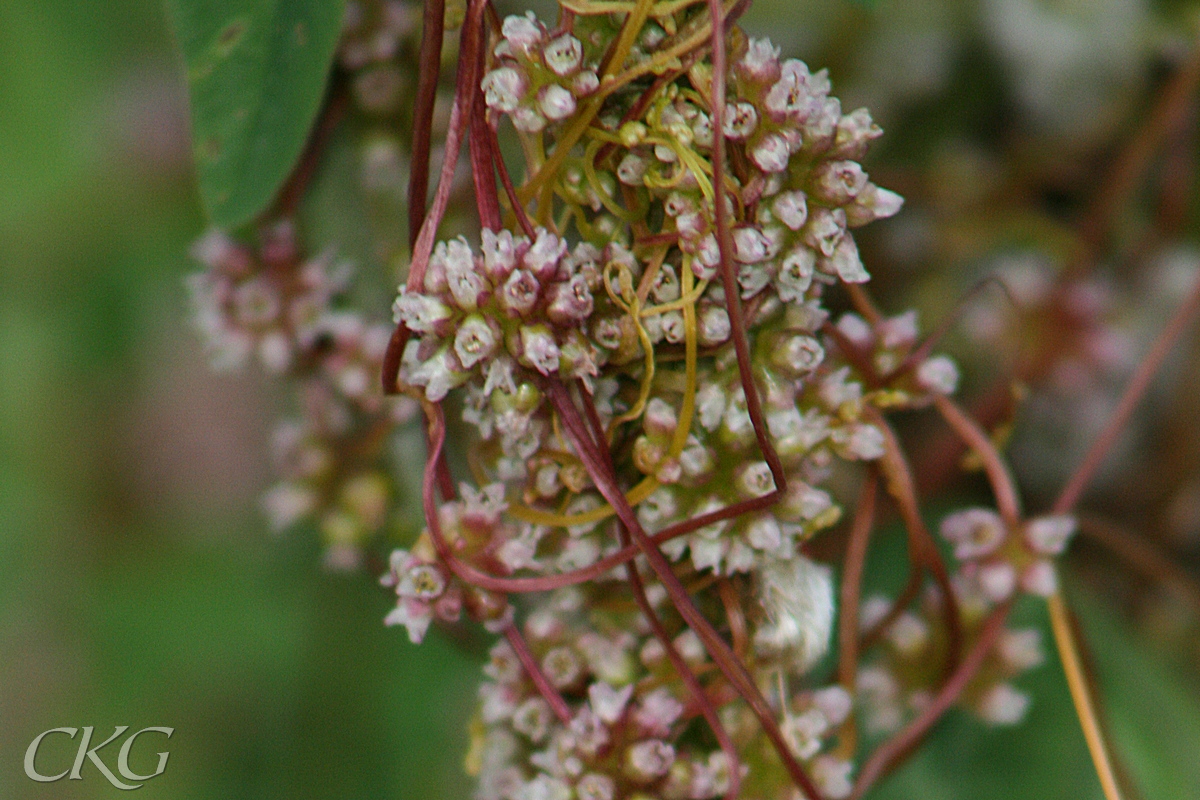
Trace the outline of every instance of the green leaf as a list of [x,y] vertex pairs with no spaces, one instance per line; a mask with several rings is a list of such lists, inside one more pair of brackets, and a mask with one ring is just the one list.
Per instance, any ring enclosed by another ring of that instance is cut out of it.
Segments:
[[1127,766],[1143,797],[1165,800],[1187,800],[1195,797],[1200,783],[1200,687],[1194,677],[1168,661],[1141,637],[1137,635],[1096,595],[1081,590],[1070,593],[1070,600],[1080,619],[1089,649],[1093,656],[1102,698],[1102,709],[1108,721],[1113,746],[1119,759]]
[[193,144],[202,202],[213,224],[232,229],[249,221],[264,210],[277,193],[301,153],[323,97],[342,23],[344,0],[166,0],[186,66],[192,114]]

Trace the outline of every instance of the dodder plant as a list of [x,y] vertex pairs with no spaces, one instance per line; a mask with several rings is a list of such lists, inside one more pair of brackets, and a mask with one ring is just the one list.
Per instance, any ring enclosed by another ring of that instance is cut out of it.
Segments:
[[[501,637],[491,651],[467,757],[481,800],[614,800],[618,798],[858,798],[913,750],[950,706],[963,705],[994,725],[1018,722],[1030,701],[1012,681],[1043,658],[1037,631],[1009,628],[1008,612],[1019,593],[1049,598],[1057,639],[1105,790],[1117,794],[1060,599],[1054,563],[1076,529],[1070,509],[1114,435],[1104,437],[1050,513],[1028,518],[993,440],[954,401],[957,366],[920,335],[912,313],[886,318],[874,306],[852,230],[901,211],[901,197],[871,182],[858,162],[881,132],[865,109],[844,112],[826,77],[736,27],[746,0],[569,0],[552,24],[529,15],[500,18],[485,0],[450,9],[428,0],[417,45],[415,9],[395,3],[352,7],[327,112],[255,249],[214,232],[195,251],[210,269],[193,280],[201,327],[218,356],[233,363],[255,354],[267,369],[299,378],[306,415],[276,436],[284,480],[267,494],[267,510],[281,528],[304,516],[319,519],[334,563],[352,564],[365,539],[384,527],[402,496],[384,453],[390,432],[423,417],[427,454],[419,489],[425,529],[409,548],[393,551],[384,581],[398,596],[389,619],[418,643],[433,620],[473,619]],[[345,308],[346,275],[326,257],[304,257],[289,219],[328,129],[352,100],[368,120],[408,115],[404,91],[413,91],[411,141],[370,140],[378,164],[408,152],[411,256],[394,308],[394,330]],[[947,558],[923,518],[908,460],[889,419],[895,412],[932,406],[983,464],[997,507],[957,510],[940,521]],[[897,598],[859,597],[880,488],[891,496],[907,531],[910,578]],[[445,21],[460,29],[448,117],[436,114]],[[810,556],[810,543],[841,520],[850,507],[846,555],[835,568]],[[479,232],[438,240],[446,213],[472,196]],[[1128,395],[1130,406],[1197,302],[1194,298],[1168,331]],[[444,125],[443,159],[430,206],[426,201],[435,128]],[[830,291],[844,291],[857,311],[834,316],[824,303]],[[451,430],[468,469],[456,476],[446,455]],[[503,156],[509,136],[519,144],[520,168]],[[455,181],[465,148],[471,186]],[[820,666],[832,647],[837,663],[831,675]]]

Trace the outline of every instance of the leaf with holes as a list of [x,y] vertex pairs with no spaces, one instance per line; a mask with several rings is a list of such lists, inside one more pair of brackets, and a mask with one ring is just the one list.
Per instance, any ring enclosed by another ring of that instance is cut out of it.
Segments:
[[166,0],[186,66],[192,117],[193,144],[202,201],[212,223],[223,228],[237,228],[263,211],[277,193],[301,153],[323,97],[342,22],[344,0]]

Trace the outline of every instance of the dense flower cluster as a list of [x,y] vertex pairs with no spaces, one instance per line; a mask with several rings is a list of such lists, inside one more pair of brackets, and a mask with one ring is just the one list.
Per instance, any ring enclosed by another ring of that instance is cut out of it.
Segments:
[[[902,611],[887,628],[875,658],[857,672],[856,687],[867,731],[876,734],[893,732],[931,703],[950,644],[941,595],[930,590],[916,609]],[[1029,707],[1030,697],[1016,688],[1011,681],[1043,662],[1040,631],[1033,628],[1010,628],[1002,632],[997,646],[962,693],[958,703],[991,725],[1015,725],[1021,721]],[[976,585],[960,576],[953,587],[968,641],[974,640],[994,602],[982,593]],[[863,629],[872,628],[888,614],[894,604],[887,598],[875,595],[864,602],[861,611]]]
[[[859,627],[880,642],[843,683],[819,687],[837,616],[834,569],[816,558],[809,540],[843,519],[844,490],[870,471],[904,505],[897,441],[885,413],[947,403],[959,383],[956,363],[921,341],[914,311],[884,318],[856,293],[869,278],[852,231],[901,210],[900,196],[871,182],[860,163],[881,131],[864,108],[844,113],[827,77],[732,26],[725,38],[727,74],[714,77],[714,52],[701,46],[708,15],[703,3],[677,4],[653,19],[630,13],[623,24],[605,5],[581,0],[551,28],[531,14],[508,17],[488,36],[464,27],[462,43],[484,42],[474,83],[460,80],[454,115],[484,114],[458,131],[469,139],[475,191],[496,195],[481,203],[479,239],[416,237],[411,272],[393,305],[394,332],[343,309],[349,276],[328,258],[305,259],[289,225],[267,228],[257,249],[213,233],[196,247],[208,270],[191,282],[200,326],[218,360],[234,366],[256,356],[268,371],[298,380],[301,419],[280,426],[274,443],[281,480],[264,499],[275,527],[315,519],[337,566],[356,563],[362,544],[387,527],[403,499],[386,461],[386,443],[423,406],[430,423],[423,500],[425,531],[392,555],[382,582],[397,598],[386,620],[420,643],[434,621],[473,620],[505,638],[494,646],[480,693],[468,765],[479,776],[478,800],[709,800],[743,785],[747,797],[791,797],[796,787],[832,800],[853,794],[858,721],[872,734],[895,731],[929,707],[950,663],[1000,629],[998,641],[957,700],[997,725],[1018,722],[1030,701],[1011,682],[1042,659],[1036,631],[996,628],[994,618],[1018,591],[1048,597],[1058,588],[1053,563],[1075,529],[1068,515],[1014,521],[983,507],[954,512],[941,525],[955,557],[913,610],[876,597],[863,604]],[[376,121],[401,119],[417,46],[414,6],[351,2],[339,57],[359,110]],[[367,134],[362,150],[367,188],[392,190],[408,149],[388,130]],[[490,159],[502,124],[511,124],[525,159],[524,182],[499,195]],[[442,451],[448,425],[471,476],[458,484]],[[490,23],[474,3],[447,9],[447,27]],[[833,315],[825,294],[833,287],[854,298],[857,311]],[[375,387],[381,373],[408,397],[384,398]]]
[[595,92],[600,83],[593,64],[585,64],[584,44],[572,34],[564,33],[552,37],[531,11],[525,16],[510,16],[504,21],[501,32],[503,37],[493,53],[499,65],[483,79],[482,87],[487,107],[510,116],[518,131],[534,133],[570,117],[577,111],[579,101]]
[[[730,765],[724,752],[686,734],[699,723],[697,706],[681,691],[673,668],[641,615],[607,609],[597,597],[575,589],[556,592],[525,619],[524,630],[531,652],[549,681],[568,701],[570,719],[559,719],[529,679],[512,647],[504,640],[493,646],[485,674],[467,767],[479,775],[479,800],[526,800],[579,797],[583,800],[613,800],[620,797],[662,797],[671,800],[706,800],[723,795],[729,789]],[[829,798],[845,797],[850,791],[848,763],[826,751],[829,738],[851,712],[851,697],[842,687],[834,686],[790,698],[784,728],[799,757],[810,765],[822,789]],[[749,751],[762,746],[760,732],[753,718],[730,708],[727,724],[735,740]],[[696,671],[714,668],[696,636],[686,630],[674,637],[673,645]]]
[[196,322],[215,365],[227,369],[243,366],[253,358],[270,374],[294,380],[301,416],[279,423],[273,437],[272,457],[280,480],[263,495],[263,507],[274,530],[282,530],[310,518],[321,528],[331,566],[346,567],[357,565],[361,546],[384,528],[395,506],[395,494],[386,466],[388,433],[395,425],[413,419],[417,406],[407,398],[383,398],[376,380],[391,331],[385,324],[367,322],[359,313],[344,308],[350,274],[346,264],[334,269],[331,253],[306,260],[292,223],[282,222],[266,228],[257,247],[251,247],[213,230],[193,247],[193,256],[207,269],[188,278]]
[[[434,619],[455,620],[463,610],[507,637],[493,649],[470,760],[485,800],[657,796],[703,800],[729,788],[729,752],[695,745],[703,709],[669,657],[673,652],[720,693],[717,658],[664,585],[648,575],[647,612],[619,560],[591,569],[629,544],[619,531],[635,525],[658,545],[677,576],[700,585],[691,596],[704,616],[741,639],[739,656],[759,684],[771,688],[780,734],[828,798],[851,793],[853,764],[826,746],[848,723],[857,700],[874,730],[893,730],[931,697],[949,648],[978,638],[988,612],[1017,588],[1045,595],[1052,587],[1050,557],[1065,546],[1069,518],[1039,518],[985,543],[968,523],[988,511],[964,511],[943,528],[963,564],[954,577],[957,627],[951,636],[942,596],[931,588],[919,613],[902,610],[885,623],[880,660],[861,671],[856,686],[794,692],[789,681],[812,670],[829,649],[835,613],[833,570],[806,555],[805,542],[843,516],[825,484],[851,463],[881,460],[890,445],[879,421],[884,410],[925,405],[957,388],[955,362],[920,348],[915,313],[870,322],[850,312],[833,322],[823,300],[825,287],[869,280],[850,229],[898,212],[902,199],[870,182],[858,161],[881,132],[864,109],[843,114],[825,76],[734,29],[722,131],[730,152],[723,192],[715,188],[711,61],[696,58],[670,81],[639,80],[605,92],[603,79],[629,64],[650,63],[701,17],[686,8],[665,26],[649,21],[624,64],[600,64],[621,31],[585,14],[551,30],[530,15],[505,19],[480,86],[492,123],[509,118],[541,183],[531,223],[482,230],[478,249],[464,238],[440,242],[394,302],[394,319],[407,336],[398,384],[428,403],[460,408],[474,478],[441,504],[414,549],[396,551],[385,582],[398,596],[390,618],[418,642]],[[961,700],[993,722],[1016,722],[1028,702],[1009,681],[1041,659],[1028,631],[1007,631],[1001,648],[971,682]],[[762,716],[734,696],[721,702],[720,720],[735,743],[739,772],[769,796],[792,780],[766,753]],[[556,587],[583,570],[588,587],[529,594],[519,604],[473,585],[471,575]],[[636,522],[614,508],[599,471],[610,468]],[[736,338],[747,338],[755,398],[749,398]],[[863,627],[879,622],[889,605],[867,602]],[[717,202],[732,228],[726,248],[718,239]],[[732,264],[735,297],[727,297],[724,258]],[[1012,571],[1007,594],[989,576]],[[733,305],[743,309],[745,331],[734,331]]]

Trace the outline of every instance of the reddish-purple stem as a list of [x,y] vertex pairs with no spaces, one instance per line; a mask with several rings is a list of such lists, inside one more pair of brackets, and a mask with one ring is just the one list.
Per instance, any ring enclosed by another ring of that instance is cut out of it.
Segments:
[[[736,748],[720,719],[714,706],[694,672],[680,653],[655,611],[646,594],[644,584],[635,562],[629,561],[625,566],[629,583],[636,602],[673,666],[684,682],[714,734],[729,763],[729,787],[726,794],[727,800],[735,800],[740,789],[740,762]],[[608,468],[615,473],[615,468],[606,441],[604,427],[586,389],[580,390],[581,401],[592,430],[591,444]],[[619,540],[623,546],[630,544],[628,530],[618,521],[617,527]]]
[[415,98],[410,180],[408,196],[409,204],[409,247],[415,249],[416,239],[424,221],[426,208],[432,138],[432,123],[438,85],[440,77],[440,66],[444,32],[444,0],[424,0],[422,30],[419,58],[421,67],[418,73],[418,83]]
[[928,705],[902,730],[879,747],[864,764],[855,783],[851,800],[861,798],[878,779],[898,760],[919,744],[932,727],[953,704],[970,681],[975,675],[994,646],[1003,628],[1010,606],[1006,604],[995,609],[985,621],[979,637],[970,651]]
[[563,725],[569,724],[572,716],[569,706],[564,699],[551,684],[538,664],[523,637],[514,624],[510,623],[504,629],[504,635],[524,668],[542,696],[550,705],[555,715]]
[[[497,232],[501,229],[501,215],[493,165],[494,157],[490,143],[491,130],[487,120],[487,109],[482,91],[473,90],[472,94],[473,110],[471,118],[468,144],[474,185],[476,190],[476,203],[482,227]],[[486,63],[486,48],[487,34],[485,21],[485,30],[480,33],[481,46],[476,56],[478,74],[483,75]],[[470,54],[463,54],[464,59]]]
[[859,641],[858,622],[861,584],[871,531],[874,524],[875,504],[878,481],[876,473],[872,471],[864,483],[857,502],[856,511],[849,535],[849,541],[845,558],[841,585],[838,636],[838,680],[851,692],[854,688]]
[[725,105],[726,50],[724,13],[720,0],[707,0],[712,22],[712,100],[714,217],[720,257],[720,271],[737,359],[740,380],[746,399],[747,410],[752,421],[757,441],[775,482],[774,499],[778,499],[786,489],[786,477],[783,466],[769,438],[751,365],[745,318],[731,256],[732,244],[724,181],[725,175],[726,142],[723,124]]
[[548,380],[543,387],[558,415],[568,438],[572,443],[601,494],[613,507],[619,520],[626,528],[654,571],[681,616],[701,640],[713,661],[752,709],[796,785],[813,800],[821,800],[820,792],[802,766],[797,762],[766,701],[740,660],[696,607],[666,557],[648,537],[616,481],[616,477],[588,444],[589,436],[586,426],[563,384],[555,380]]
[[535,229],[523,205],[518,198],[512,179],[502,155],[499,144],[497,131],[495,125],[488,125],[489,146],[492,158],[499,173],[503,188],[519,224],[527,237],[533,240],[535,236]]
[[1138,366],[1115,411],[1052,507],[1052,513],[1058,514],[1065,513],[1074,508],[1084,490],[1102,464],[1106,456],[1124,429],[1133,412],[1176,342],[1200,310],[1200,275],[1195,286],[1154,342],[1149,352]]
[[940,414],[965,443],[979,455],[993,490],[998,509],[1005,522],[1011,529],[1015,529],[1021,521],[1021,505],[1014,481],[993,442],[973,418],[949,398],[941,395],[935,395],[934,404]]

